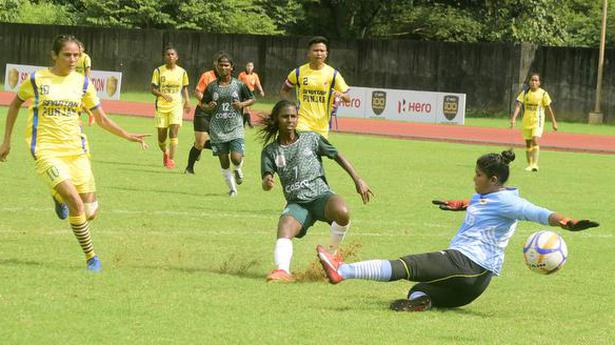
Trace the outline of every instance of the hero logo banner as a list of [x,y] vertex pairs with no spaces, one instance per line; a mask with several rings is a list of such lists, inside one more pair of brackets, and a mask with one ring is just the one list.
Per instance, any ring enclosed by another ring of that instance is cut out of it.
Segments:
[[346,103],[340,103],[336,115],[340,118],[346,117],[351,118],[358,118],[429,123],[464,124],[466,101],[466,95],[461,93],[439,92],[359,87],[354,86],[347,90],[352,102]]
[[457,115],[459,104],[459,96],[447,95],[443,97],[443,113],[447,120],[452,121]]
[[382,91],[373,91],[372,94],[372,101],[371,103],[373,112],[377,115],[381,115],[383,112],[386,106],[386,92]]
[[397,102],[398,103],[397,112],[398,114],[405,113],[428,114],[432,114],[432,105],[429,103],[410,100],[402,99]]

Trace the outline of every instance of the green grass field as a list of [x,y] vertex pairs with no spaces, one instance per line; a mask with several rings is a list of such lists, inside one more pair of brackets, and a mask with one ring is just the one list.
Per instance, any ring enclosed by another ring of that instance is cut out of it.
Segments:
[[[8,161],[0,164],[0,343],[5,344],[338,344],[612,344],[615,337],[615,289],[612,279],[615,216],[612,211],[614,156],[542,151],[540,173],[526,173],[523,152],[518,150],[509,185],[521,187],[522,195],[537,204],[570,215],[600,221],[602,227],[579,233],[562,232],[569,249],[569,261],[562,271],[549,277],[530,272],[524,265],[520,248],[529,234],[545,226],[521,222],[509,245],[502,277],[494,278],[486,292],[475,302],[459,309],[397,314],[388,310],[389,301],[404,297],[411,284],[407,282],[384,283],[351,280],[334,286],[320,280],[308,280],[286,285],[265,283],[265,275],[272,270],[276,223],[284,202],[279,184],[270,192],[260,191],[260,147],[253,130],[248,130],[244,182],[236,199],[228,198],[217,160],[204,152],[193,177],[181,174],[192,139],[192,128],[187,122],[180,135],[178,170],[164,170],[154,137],[149,139],[150,149],[142,152],[136,144],[128,143],[96,127],[86,128],[89,137],[101,211],[92,227],[94,243],[103,263],[103,272],[95,275],[86,271],[82,253],[67,223],[56,218],[45,184],[36,175],[23,138],[25,114],[21,112]],[[462,221],[464,214],[439,211],[429,203],[434,198],[464,198],[473,194],[472,180],[475,158],[484,153],[502,150],[498,147],[401,140],[334,133],[330,140],[349,158],[376,194],[371,204],[362,205],[350,178],[334,162],[326,161],[328,179],[335,191],[345,197],[351,207],[353,224],[345,243],[355,250],[349,261],[376,258],[388,258],[445,248]],[[315,245],[328,241],[328,226],[318,223],[303,240],[294,240],[293,271],[307,275],[315,259]],[[153,120],[114,116],[115,120],[130,131],[154,132]],[[0,132],[4,131],[4,116],[0,117]]]

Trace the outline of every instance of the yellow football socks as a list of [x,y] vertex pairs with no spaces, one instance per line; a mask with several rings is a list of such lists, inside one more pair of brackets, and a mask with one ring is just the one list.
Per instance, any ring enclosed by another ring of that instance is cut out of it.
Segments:
[[536,146],[533,146],[532,159],[533,166],[536,167],[538,166],[539,154],[540,148],[538,145],[534,145]]
[[90,234],[89,227],[89,223],[86,218],[85,213],[77,216],[69,216],[69,221],[74,234],[78,241],[84,253],[87,260],[95,256],[96,256]]

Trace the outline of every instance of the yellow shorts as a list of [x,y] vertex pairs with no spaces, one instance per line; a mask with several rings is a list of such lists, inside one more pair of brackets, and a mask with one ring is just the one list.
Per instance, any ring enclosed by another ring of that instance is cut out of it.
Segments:
[[156,110],[155,115],[155,123],[157,128],[167,128],[171,125],[177,125],[181,126],[183,119],[183,107],[181,104],[171,110],[165,111]]
[[92,193],[96,191],[95,180],[91,168],[89,157],[85,155],[58,157],[41,157],[36,160],[35,166],[37,174],[43,178],[52,190],[60,183],[69,179],[80,194],[87,193]]
[[541,137],[543,133],[543,127],[537,127],[533,128],[522,128],[523,138],[526,140],[532,140],[534,136],[535,137]]

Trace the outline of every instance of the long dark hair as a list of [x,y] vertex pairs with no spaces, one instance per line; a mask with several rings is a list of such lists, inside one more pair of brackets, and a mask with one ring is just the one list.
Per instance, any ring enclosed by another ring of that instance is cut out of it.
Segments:
[[290,101],[286,100],[279,100],[274,106],[272,110],[270,115],[262,117],[261,121],[262,125],[258,132],[258,134],[264,146],[276,140],[279,132],[279,124],[278,117],[282,109],[286,107],[295,107],[296,109],[296,104]]
[[492,153],[486,154],[482,156],[478,159],[476,163],[479,169],[489,177],[496,176],[501,184],[504,184],[508,179],[510,173],[509,168],[509,163],[515,160],[515,155],[511,148],[510,150],[502,151],[500,154],[496,153]]

